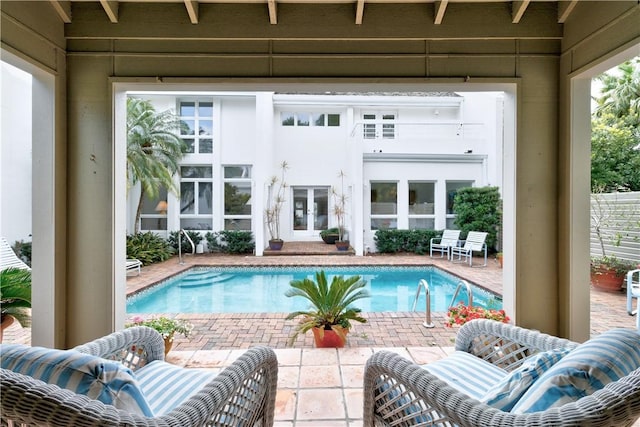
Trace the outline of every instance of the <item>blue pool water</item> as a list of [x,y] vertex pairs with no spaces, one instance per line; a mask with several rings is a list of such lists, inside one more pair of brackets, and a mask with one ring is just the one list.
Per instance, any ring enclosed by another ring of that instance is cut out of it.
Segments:
[[[431,310],[435,312],[446,312],[460,279],[442,270],[432,267],[358,267],[227,267],[194,268],[128,298],[126,313],[285,313],[308,308],[308,301],[300,297],[285,297],[285,293],[291,280],[298,280],[306,277],[314,278],[317,270],[324,269],[330,282],[332,275],[350,276],[359,274],[366,283],[372,297],[357,301],[355,305],[365,312],[411,312],[419,280],[426,279],[431,289]],[[472,286],[474,305],[492,308],[502,308],[502,301],[498,296],[480,287]],[[425,295],[422,291],[415,310],[425,311]],[[466,302],[466,291],[461,291],[458,300]]]

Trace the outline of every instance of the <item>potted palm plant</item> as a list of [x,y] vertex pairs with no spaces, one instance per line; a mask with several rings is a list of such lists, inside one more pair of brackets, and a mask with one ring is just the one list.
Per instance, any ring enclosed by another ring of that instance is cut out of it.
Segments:
[[360,316],[361,309],[350,306],[354,301],[371,296],[365,288],[366,284],[359,275],[346,278],[342,276],[334,276],[329,286],[325,272],[321,270],[315,274],[315,281],[311,279],[294,280],[290,282],[291,288],[284,293],[288,297],[300,296],[307,299],[311,304],[310,310],[292,312],[286,317],[287,321],[301,316],[301,322],[296,326],[294,334],[288,342],[291,346],[299,334],[312,330],[314,336],[316,347],[344,347],[346,340],[346,336],[351,327],[351,321],[365,323],[366,319]]
[[281,170],[281,177],[274,175],[270,181],[270,191],[265,212],[265,221],[270,235],[269,246],[270,250],[280,250],[283,245],[283,241],[280,236],[280,217],[285,200],[285,196],[287,185],[285,179],[285,175],[286,171],[289,167],[287,162],[283,161],[280,166]]
[[0,343],[2,340],[2,332],[13,323],[14,319],[18,321],[22,327],[29,327],[31,322],[31,270],[14,267],[10,267],[0,271],[0,318],[1,322],[0,333]]

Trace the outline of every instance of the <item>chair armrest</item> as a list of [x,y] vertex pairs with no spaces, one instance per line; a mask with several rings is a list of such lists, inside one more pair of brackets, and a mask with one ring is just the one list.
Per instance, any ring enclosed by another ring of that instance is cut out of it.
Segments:
[[529,426],[631,426],[640,413],[637,403],[640,399],[640,368],[620,380],[610,384],[590,395],[562,406],[528,414],[515,414],[502,411],[480,402],[458,391],[423,368],[392,352],[380,351],[369,358],[365,367],[364,382],[363,426],[422,425],[449,425],[454,424],[460,427],[490,426],[494,427]]
[[[239,425],[248,426],[272,426],[274,421],[275,401],[277,390],[277,380],[278,364],[276,354],[271,348],[259,346],[249,349],[211,381],[201,390],[165,416],[159,417],[159,421],[165,421],[171,425],[206,426],[234,427]],[[174,424],[177,420],[182,424]]]
[[151,328],[143,326],[139,326],[124,329],[79,346],[75,347],[74,350],[108,359],[117,361],[134,371],[138,368],[155,360],[164,360],[164,341],[162,337],[158,332]]
[[520,366],[525,358],[542,351],[560,348],[574,349],[578,343],[539,332],[496,321],[485,319],[477,319],[465,323],[460,329],[456,337],[455,349],[467,352],[490,362],[508,371],[513,370]]

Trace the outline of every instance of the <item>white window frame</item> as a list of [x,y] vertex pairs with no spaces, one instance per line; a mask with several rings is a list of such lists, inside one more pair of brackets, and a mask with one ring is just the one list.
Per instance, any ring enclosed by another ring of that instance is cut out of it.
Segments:
[[[396,111],[372,111],[363,111],[361,115],[362,119],[362,138],[365,140],[396,140],[398,137],[398,116]],[[367,118],[367,116],[374,116],[371,118]]]
[[[238,229],[244,231],[252,231],[252,218],[254,206],[251,205],[252,212],[248,215],[236,214],[226,214],[226,206],[224,206],[225,200],[225,193],[226,188],[225,184],[230,183],[228,184],[240,183],[247,184],[250,191],[250,201],[254,196],[253,192],[252,173],[252,165],[241,164],[243,165],[223,165],[223,175],[222,173],[223,181],[222,197],[223,211],[222,209],[223,217],[223,229],[227,230],[226,225],[226,220],[248,220],[250,225],[249,229]],[[225,170],[227,167],[234,168],[240,167],[243,168],[247,168],[248,172],[248,177],[232,178],[226,178]]]
[[194,229],[190,227],[186,227],[181,224],[183,220],[201,219],[206,222],[210,226],[207,228],[198,228],[193,230],[209,231],[213,231],[213,218],[215,212],[212,193],[212,201],[211,214],[200,214],[199,199],[199,187],[201,183],[210,183],[213,192],[214,185],[213,172],[213,168],[211,165],[197,164],[184,164],[179,167],[182,168],[196,167],[205,168],[211,168],[211,177],[203,178],[185,178],[180,173],[180,188],[182,188],[182,183],[194,183],[194,207],[193,209],[194,213],[183,214],[181,211],[182,207],[182,198],[179,199],[180,213],[179,217],[180,221],[180,229]]
[[394,227],[383,228],[385,229],[398,229],[398,217],[399,205],[398,201],[399,197],[398,190],[400,186],[398,181],[380,180],[373,180],[368,183],[372,191],[375,184],[394,184],[396,187],[396,197],[395,206],[396,204],[395,214],[373,214],[372,204],[375,203],[370,196],[369,202],[370,222],[370,230],[375,231],[382,228],[373,228],[373,224],[374,220],[381,219],[385,219],[395,223]]
[[[436,188],[437,182],[428,180],[407,180],[407,207],[408,217],[407,224],[410,226],[407,228],[411,229],[410,225],[411,219],[432,219],[434,223],[434,229],[435,227],[435,220],[436,216],[435,214],[437,206],[436,192]],[[409,206],[410,198],[410,192],[411,184],[433,184],[433,191],[432,195],[433,201],[432,214],[422,213],[410,213],[410,204]]]
[[[213,98],[177,98],[177,110],[179,114],[181,111],[181,105],[184,103],[194,103],[194,116],[179,116],[181,121],[185,120],[194,121],[194,135],[183,134],[181,132],[179,135],[181,139],[193,139],[193,152],[188,152],[189,155],[200,154],[210,155],[214,152],[215,139],[214,141],[215,127],[214,115],[215,103]],[[197,132],[200,122],[205,120],[211,120],[211,134],[207,135],[201,135]],[[211,103],[212,116],[200,116],[200,103]],[[210,138],[211,142],[211,152],[201,153],[201,140],[205,140]]]

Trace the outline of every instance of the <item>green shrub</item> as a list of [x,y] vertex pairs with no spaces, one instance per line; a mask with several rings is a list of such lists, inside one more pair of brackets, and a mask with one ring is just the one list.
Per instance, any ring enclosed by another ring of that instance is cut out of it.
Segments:
[[252,231],[228,230],[218,232],[207,232],[205,236],[209,249],[215,252],[222,252],[232,254],[238,254],[253,253],[255,246],[253,239]]
[[458,190],[454,199],[453,209],[456,215],[455,222],[456,226],[461,230],[461,234],[460,238],[464,240],[469,231],[488,232],[486,243],[489,250],[495,250],[497,241],[497,234],[502,220],[500,211],[501,201],[498,187],[466,187]]
[[31,266],[32,250],[32,242],[25,242],[22,240],[18,241],[15,241],[14,245],[12,248],[14,252],[20,259],[28,265]]
[[[178,236],[180,236],[180,244],[182,249],[182,253],[191,253],[192,249],[191,244],[185,235],[179,231],[174,231],[170,233],[168,240],[169,245],[173,248],[174,253],[178,253],[179,249],[179,243]],[[194,246],[193,251],[195,251],[195,247],[205,238],[199,232],[190,230],[186,230],[186,232],[189,237],[193,242]]]
[[442,231],[430,230],[426,229],[422,230],[377,230],[374,237],[376,245],[377,251],[381,253],[388,253],[409,252],[419,254],[425,254],[429,252],[430,238],[441,237]]
[[172,254],[171,248],[165,239],[151,232],[141,232],[136,234],[128,235],[126,244],[127,252],[127,258],[134,258],[140,260],[145,265],[154,263],[164,261],[170,258]]

